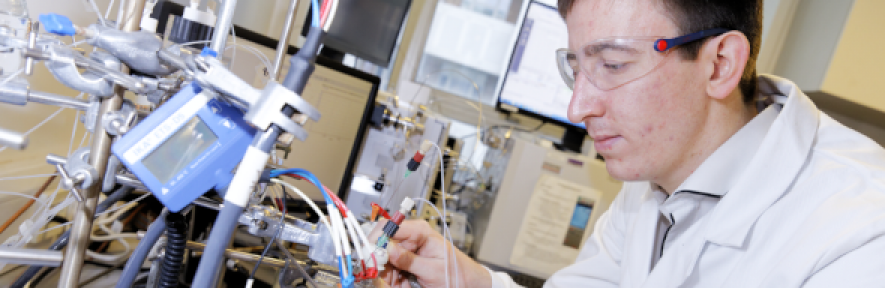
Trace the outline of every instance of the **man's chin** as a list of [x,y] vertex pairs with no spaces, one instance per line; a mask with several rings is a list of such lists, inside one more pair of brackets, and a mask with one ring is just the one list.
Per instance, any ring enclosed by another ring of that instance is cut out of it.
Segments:
[[639,181],[648,180],[643,177],[644,173],[642,173],[635,168],[631,168],[622,161],[615,160],[610,162],[607,158],[603,157],[606,161],[606,168],[611,177],[617,180],[622,181]]

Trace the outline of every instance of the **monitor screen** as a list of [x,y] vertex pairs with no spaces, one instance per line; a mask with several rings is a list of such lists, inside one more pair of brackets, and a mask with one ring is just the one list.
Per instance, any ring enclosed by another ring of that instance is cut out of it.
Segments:
[[[335,18],[324,40],[324,46],[349,54],[383,67],[387,67],[392,57],[393,51],[397,43],[398,36],[410,6],[412,0],[340,0]],[[307,17],[302,33],[305,36],[311,19]]]
[[179,175],[177,174],[219,139],[202,120],[199,116],[194,116],[162,144],[144,158],[142,161],[145,167],[162,183],[168,183],[174,175]]
[[520,113],[531,115],[549,121],[585,128],[583,123],[574,124],[568,121],[566,113],[572,92],[564,82],[559,74],[555,59],[555,51],[560,48],[566,48],[568,44],[568,37],[565,23],[555,8],[532,0],[529,5],[514,48],[511,57],[498,98],[498,109],[509,111],[518,109]]

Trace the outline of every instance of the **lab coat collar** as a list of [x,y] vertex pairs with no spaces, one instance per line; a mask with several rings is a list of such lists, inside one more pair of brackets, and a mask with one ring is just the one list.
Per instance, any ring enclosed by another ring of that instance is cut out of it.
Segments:
[[740,129],[711,154],[676,190],[675,194],[686,192],[719,196],[723,196],[738,183],[759,148],[769,129],[777,116],[776,107],[768,107]]
[[742,246],[749,231],[761,214],[786,192],[806,163],[816,135],[819,122],[820,112],[807,96],[793,83],[785,79],[774,76],[760,75],[758,79],[760,95],[771,96],[779,103],[783,103],[783,108],[769,129],[758,150],[737,183],[709,214],[704,225],[705,237],[708,241],[721,245],[735,247]]

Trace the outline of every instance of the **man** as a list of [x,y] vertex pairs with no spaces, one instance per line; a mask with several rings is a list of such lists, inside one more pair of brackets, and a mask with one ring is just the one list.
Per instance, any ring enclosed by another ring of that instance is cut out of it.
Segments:
[[[885,287],[885,204],[885,152],[879,145],[822,114],[793,83],[773,76],[755,76],[755,60],[761,43],[761,0],[559,0],[559,8],[568,26],[569,49],[558,54],[566,82],[572,82],[574,91],[568,111],[570,121],[585,123],[599,153],[606,159],[608,173],[626,183],[617,198],[598,222],[574,264],[552,275],[545,287]],[[424,287],[444,287],[445,240],[420,222],[407,222],[401,227],[389,252],[394,269],[387,278],[389,284],[403,285],[403,270],[413,274]],[[452,274],[450,287],[515,287],[506,274],[492,272],[457,252],[458,275]]]

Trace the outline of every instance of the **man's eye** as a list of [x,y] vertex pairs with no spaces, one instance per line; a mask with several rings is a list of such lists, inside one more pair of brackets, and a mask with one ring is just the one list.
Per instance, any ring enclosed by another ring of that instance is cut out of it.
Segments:
[[603,66],[604,68],[615,71],[620,70],[624,68],[629,64],[625,63],[621,63],[604,63]]

